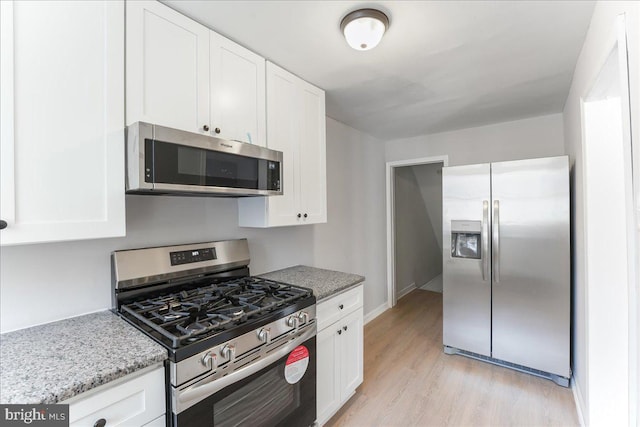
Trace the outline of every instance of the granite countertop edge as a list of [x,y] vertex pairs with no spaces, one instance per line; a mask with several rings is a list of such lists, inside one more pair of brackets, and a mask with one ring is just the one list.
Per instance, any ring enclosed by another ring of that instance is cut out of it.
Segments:
[[[149,367],[160,364],[169,357],[167,350],[110,310],[93,313],[6,333],[0,335],[0,403],[5,404],[48,404],[61,403],[78,395]],[[94,331],[103,331],[99,335]]]

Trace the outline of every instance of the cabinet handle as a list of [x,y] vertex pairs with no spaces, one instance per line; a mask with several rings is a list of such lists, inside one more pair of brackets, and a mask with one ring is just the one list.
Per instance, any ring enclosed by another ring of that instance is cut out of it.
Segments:
[[8,223],[6,221],[2,220],[0,220],[0,230],[5,229],[7,227]]
[[216,127],[214,130],[214,131],[216,134],[220,134],[221,130],[221,129]]
[[348,327],[346,326],[344,326],[343,329],[345,331],[347,331]]
[[94,427],[105,427],[106,425],[106,420],[103,418],[101,418],[94,423]]
[[297,215],[297,218],[301,218],[301,214],[299,212]]
[[340,336],[342,332],[342,330],[339,330],[337,332]]
[[306,212],[304,215],[304,218],[307,218],[308,216],[308,215]]
[[343,304],[340,304],[339,306],[339,310],[340,308],[341,310],[344,308]]
[[204,131],[208,132],[210,128],[209,127],[208,125],[204,125],[203,128]]

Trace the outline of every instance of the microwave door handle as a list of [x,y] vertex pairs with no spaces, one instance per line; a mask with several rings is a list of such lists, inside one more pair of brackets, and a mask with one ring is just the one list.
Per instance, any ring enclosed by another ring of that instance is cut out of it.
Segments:
[[482,263],[482,280],[484,281],[489,280],[489,264],[488,266],[489,258],[489,253],[488,255],[489,247],[488,241],[489,239],[489,223],[489,202],[485,200],[483,203],[483,212],[482,233],[481,237],[482,243],[481,253]]
[[494,283],[498,284],[500,280],[500,234],[499,205],[499,201],[495,200],[493,204],[493,224],[492,231],[493,237],[492,241],[493,253],[493,273]]
[[285,356],[299,345],[316,335],[316,328],[315,323],[307,328],[304,332],[278,350],[263,358],[223,377],[215,379],[209,377],[182,390],[178,390],[173,402],[177,414],[221,390],[231,384],[241,380],[250,376],[270,365]]

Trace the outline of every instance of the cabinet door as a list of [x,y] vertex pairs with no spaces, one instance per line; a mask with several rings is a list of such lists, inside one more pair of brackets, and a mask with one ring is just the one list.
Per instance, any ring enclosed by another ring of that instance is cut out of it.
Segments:
[[239,226],[266,227],[309,224],[326,222],[326,158],[325,99],[323,91],[305,82],[296,76],[269,62],[266,64],[267,139],[267,147],[283,152],[283,195],[260,198],[251,198],[239,200]]
[[301,80],[299,94],[301,103],[298,120],[301,126],[299,139],[300,183],[300,206],[302,211],[304,223],[326,223],[326,151],[325,96],[323,91]]
[[339,362],[340,358],[339,339],[341,336],[337,332],[340,325],[338,322],[317,333],[317,420],[320,425],[327,421],[339,407],[341,403]]
[[268,115],[267,138],[269,148],[283,152],[283,195],[268,197],[268,204],[269,225],[274,226],[298,224],[299,204],[299,158],[298,145],[299,141],[297,137],[299,108],[297,100],[298,77],[268,62],[267,67],[267,105]]
[[69,421],[70,427],[94,426],[98,420],[105,419],[107,426],[140,426],[154,421],[156,425],[164,425],[164,415],[166,408],[165,401],[164,368],[160,367],[144,374],[137,376],[123,378],[120,382],[114,385],[106,384],[97,389],[87,392],[87,396],[79,395],[69,401]]
[[226,38],[212,31],[210,35],[211,109],[211,131],[213,135],[226,139],[240,141],[265,146],[265,59]]
[[127,124],[143,121],[188,131],[205,133],[204,126],[210,127],[209,106],[209,29],[156,1],[128,1],[127,6],[126,24],[127,38],[126,42],[127,102]]
[[363,381],[363,310],[361,309],[345,317],[338,323],[342,329],[340,348],[340,353],[341,359],[340,368],[341,374],[340,378],[341,382],[341,400],[344,401],[350,396]]
[[124,4],[120,1],[71,2],[1,2],[1,8],[1,78],[2,106],[0,115],[2,168],[0,216],[9,226],[0,233],[0,242],[5,245],[121,236],[125,234],[124,152]]

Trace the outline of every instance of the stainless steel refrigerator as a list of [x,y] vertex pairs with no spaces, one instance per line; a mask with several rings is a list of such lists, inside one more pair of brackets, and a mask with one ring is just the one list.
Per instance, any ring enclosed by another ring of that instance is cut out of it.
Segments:
[[548,378],[567,387],[570,376],[570,208],[568,157],[557,157],[450,167],[443,168],[443,340],[445,353],[461,354]]

